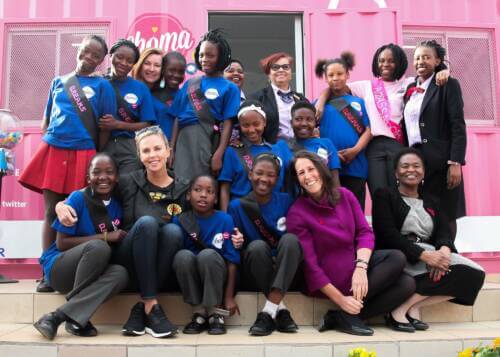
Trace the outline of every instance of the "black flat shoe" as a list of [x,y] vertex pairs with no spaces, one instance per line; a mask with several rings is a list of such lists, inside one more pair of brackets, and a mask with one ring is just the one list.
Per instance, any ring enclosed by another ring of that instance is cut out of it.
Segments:
[[36,288],[36,292],[43,293],[47,293],[54,292],[54,290],[45,279],[44,276],[39,282]]
[[426,323],[418,319],[412,318],[409,314],[405,314],[406,317],[410,323],[416,330],[423,331],[427,330],[429,327],[430,326]]
[[415,328],[411,323],[397,322],[390,313],[385,316],[385,322],[386,326],[396,331],[412,333],[414,333],[416,329]]
[[46,339],[53,340],[57,333],[58,328],[61,322],[57,317],[54,312],[52,312],[42,316],[38,321],[33,324],[33,325]]
[[280,332],[288,333],[292,333],[297,332],[298,328],[297,324],[295,322],[292,318],[290,313],[288,309],[283,309],[278,311],[275,321],[276,325],[276,329]]
[[191,322],[190,322],[184,327],[182,332],[185,334],[199,334],[204,331],[208,329],[209,325],[208,324],[208,318],[204,316],[199,313],[195,313],[192,318]]
[[318,330],[321,332],[330,329],[334,329],[338,331],[354,335],[365,336],[369,336],[373,335],[374,331],[369,327],[356,315],[352,315],[340,310],[338,311],[329,310],[322,319],[319,326]]
[[69,333],[76,336],[85,337],[94,337],[98,335],[98,331],[97,330],[89,320],[87,324],[87,325],[83,328],[72,322],[67,321],[65,324],[65,330]]

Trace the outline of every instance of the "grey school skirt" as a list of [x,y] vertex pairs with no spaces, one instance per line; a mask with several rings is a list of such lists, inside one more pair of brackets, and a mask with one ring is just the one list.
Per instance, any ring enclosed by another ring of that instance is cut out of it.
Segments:
[[204,174],[210,174],[210,165],[212,153],[212,143],[210,138],[200,124],[192,124],[194,125],[189,125],[179,130],[175,151],[174,164],[174,172],[177,177],[181,177],[190,180],[199,175]]

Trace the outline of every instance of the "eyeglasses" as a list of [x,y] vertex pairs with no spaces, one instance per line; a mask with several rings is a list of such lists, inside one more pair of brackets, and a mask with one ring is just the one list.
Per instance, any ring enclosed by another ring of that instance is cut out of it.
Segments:
[[291,69],[291,65],[289,64],[285,64],[281,65],[277,64],[274,64],[270,66],[271,70],[275,71],[279,71],[281,69],[287,71]]
[[135,136],[137,137],[146,133],[156,134],[158,133],[162,133],[163,135],[163,132],[160,127],[161,126],[155,125],[153,126],[149,126],[136,131],[135,132]]

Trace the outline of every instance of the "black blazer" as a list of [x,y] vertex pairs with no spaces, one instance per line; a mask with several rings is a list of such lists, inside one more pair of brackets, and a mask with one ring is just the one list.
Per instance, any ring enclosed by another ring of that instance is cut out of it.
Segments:
[[[411,208],[405,203],[397,189],[381,188],[376,191],[373,198],[372,217],[372,223],[376,239],[375,241],[376,249],[396,249],[400,250],[406,255],[408,262],[413,264],[419,261],[419,256],[425,250],[401,234],[401,228]],[[457,252],[452,240],[447,218],[443,214],[435,205],[433,200],[424,195],[423,198],[424,207],[431,216],[434,224],[433,232],[429,243],[438,249],[442,246],[448,246],[453,252]]]
[[[464,118],[464,106],[461,89],[459,83],[456,79],[450,77],[445,86],[437,86],[433,78],[425,94],[420,113],[420,129],[422,141],[421,151],[426,161],[427,170],[434,171],[442,170],[448,168],[447,161],[450,160],[465,165],[466,139],[466,126]],[[403,129],[406,142],[408,143],[407,133],[403,122]],[[408,88],[414,87],[417,83],[411,83]],[[408,96],[405,96],[405,103],[409,100]]]
[[[263,136],[266,141],[273,144],[277,141],[279,130],[279,114],[274,92],[272,87],[269,83],[269,85],[261,89],[256,92],[249,95],[248,99],[252,99],[257,100],[261,103],[266,114],[267,121],[266,122],[266,127]],[[293,97],[296,102],[302,100],[307,100],[302,94],[292,91]]]

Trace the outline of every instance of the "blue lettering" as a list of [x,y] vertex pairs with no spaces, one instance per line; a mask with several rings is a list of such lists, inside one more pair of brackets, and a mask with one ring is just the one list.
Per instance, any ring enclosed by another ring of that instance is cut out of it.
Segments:
[[0,256],[5,258],[4,251],[5,253],[5,249],[0,247]]

